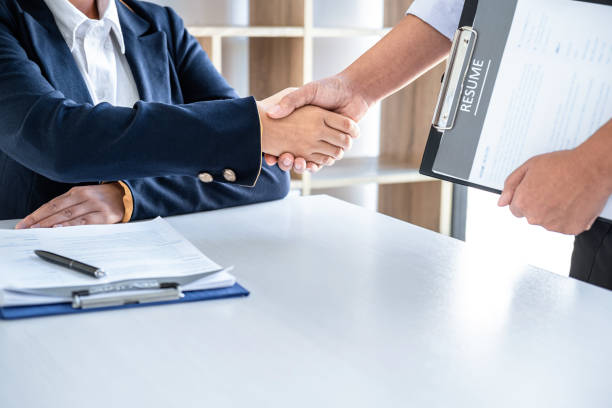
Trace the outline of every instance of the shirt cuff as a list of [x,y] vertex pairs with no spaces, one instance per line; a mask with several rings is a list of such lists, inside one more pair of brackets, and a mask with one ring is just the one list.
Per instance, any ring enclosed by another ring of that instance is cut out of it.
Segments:
[[407,12],[407,14],[412,14],[424,21],[450,40],[453,41],[454,36],[459,24],[464,3],[464,0],[415,0]]
[[123,188],[124,192],[123,198],[124,210],[124,216],[120,223],[126,223],[130,221],[133,213],[134,207],[133,196],[131,191],[129,187],[123,181],[118,181],[119,185]]

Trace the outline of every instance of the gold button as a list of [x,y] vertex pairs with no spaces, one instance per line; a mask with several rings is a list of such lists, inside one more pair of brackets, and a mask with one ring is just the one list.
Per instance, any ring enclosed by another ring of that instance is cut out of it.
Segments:
[[204,183],[211,183],[213,180],[213,178],[211,174],[204,172],[198,175],[199,180]]
[[223,173],[223,177],[229,182],[235,182],[236,180],[236,175],[234,171],[230,169],[225,169]]

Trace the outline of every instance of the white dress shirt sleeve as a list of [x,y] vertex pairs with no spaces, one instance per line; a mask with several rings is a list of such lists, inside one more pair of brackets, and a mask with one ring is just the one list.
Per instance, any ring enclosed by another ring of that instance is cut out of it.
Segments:
[[452,41],[458,26],[464,4],[464,0],[415,0],[407,12],[407,14],[411,14],[416,16],[430,25]]

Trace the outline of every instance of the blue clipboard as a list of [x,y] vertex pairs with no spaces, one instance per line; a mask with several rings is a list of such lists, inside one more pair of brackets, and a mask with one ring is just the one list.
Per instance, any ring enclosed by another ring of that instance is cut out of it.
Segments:
[[249,291],[237,283],[230,287],[205,290],[184,292],[184,297],[175,300],[117,306],[105,307],[89,309],[76,309],[69,303],[23,306],[0,307],[0,318],[6,320],[45,316],[65,314],[69,314],[110,310],[148,306],[160,305],[208,300],[237,297],[244,297],[249,295]]

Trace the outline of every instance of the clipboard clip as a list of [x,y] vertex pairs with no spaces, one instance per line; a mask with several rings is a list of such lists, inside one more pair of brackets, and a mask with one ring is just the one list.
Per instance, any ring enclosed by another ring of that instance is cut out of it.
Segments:
[[59,298],[60,299],[72,299],[72,307],[76,309],[88,309],[106,307],[167,301],[181,299],[184,295],[182,289],[189,284],[205,277],[226,271],[230,271],[234,268],[231,266],[226,268],[216,269],[178,277],[139,278],[89,285],[48,287],[34,288],[6,288],[13,292]]
[[467,73],[467,69],[464,70],[465,66],[471,59],[474,51],[477,38],[477,32],[471,27],[464,26],[458,29],[455,34],[439,96],[432,124],[435,129],[441,132],[452,129],[454,126],[459,104],[455,100],[457,95],[461,95],[465,78]]
[[88,290],[73,292],[72,297],[72,307],[75,309],[88,309],[117,306],[122,306],[130,304],[140,304],[176,300],[182,298],[184,295],[181,289],[177,283],[167,283],[158,285],[158,290],[142,293],[133,292],[129,293],[118,293],[111,296],[100,296],[92,295]]

